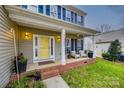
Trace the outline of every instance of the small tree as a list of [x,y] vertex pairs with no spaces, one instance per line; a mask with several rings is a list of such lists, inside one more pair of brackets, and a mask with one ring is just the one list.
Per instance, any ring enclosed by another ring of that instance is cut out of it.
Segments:
[[116,41],[111,42],[110,46],[108,50],[109,56],[109,60],[114,61],[116,61],[118,58],[118,56],[121,52],[121,42],[120,44],[119,40],[114,40]]

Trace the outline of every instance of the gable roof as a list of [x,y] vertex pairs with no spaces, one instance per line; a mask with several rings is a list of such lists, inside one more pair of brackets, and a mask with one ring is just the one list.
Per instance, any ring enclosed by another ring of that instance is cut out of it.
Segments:
[[124,37],[124,28],[120,28],[122,29],[110,31],[108,32],[100,33],[95,36],[96,43],[109,42],[113,41],[117,39],[121,39],[119,38]]

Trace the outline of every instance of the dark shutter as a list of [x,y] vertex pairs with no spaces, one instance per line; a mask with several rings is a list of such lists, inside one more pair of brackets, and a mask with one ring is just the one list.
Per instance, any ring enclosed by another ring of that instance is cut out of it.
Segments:
[[75,50],[77,53],[77,39],[75,39]]
[[61,19],[61,6],[58,6],[58,19]]
[[81,40],[81,50],[83,50],[83,40]]
[[63,8],[63,20],[67,19],[66,18],[66,10],[67,9]]
[[27,5],[22,5],[22,9],[23,8],[27,9]]
[[50,5],[46,5],[46,15],[50,16]]
[[38,5],[38,11],[39,13],[43,13],[43,5]]
[[77,24],[77,14],[75,12],[75,24]]
[[74,39],[71,39],[71,50],[74,51]]

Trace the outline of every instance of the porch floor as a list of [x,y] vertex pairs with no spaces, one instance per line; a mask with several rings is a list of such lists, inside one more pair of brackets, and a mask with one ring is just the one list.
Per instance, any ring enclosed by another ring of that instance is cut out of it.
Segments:
[[[55,62],[53,63],[48,64],[40,65],[37,63],[27,64],[27,68],[26,71],[31,71],[36,69],[47,68],[45,67],[50,67],[54,66],[59,65],[61,64],[61,60],[55,60]],[[87,58],[81,58],[73,59],[75,58],[67,59],[66,58],[66,63],[71,63],[79,61],[83,60],[82,61],[90,58],[85,57]]]

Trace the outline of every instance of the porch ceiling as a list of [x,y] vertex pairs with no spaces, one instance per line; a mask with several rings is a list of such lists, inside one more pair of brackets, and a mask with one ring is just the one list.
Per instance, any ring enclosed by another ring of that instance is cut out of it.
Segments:
[[41,29],[45,29],[54,31],[61,32],[62,29],[64,28],[67,32],[68,33],[76,34],[80,34],[84,36],[87,35],[92,35],[96,33],[96,31],[91,29],[82,27],[75,24],[69,23],[70,22],[65,22],[61,20],[57,19],[53,19],[52,17],[48,17],[48,16],[37,13],[24,9],[22,9],[16,6],[8,6],[6,5],[5,7],[8,13],[9,13],[9,16],[13,22],[14,20],[18,25],[30,27]]

